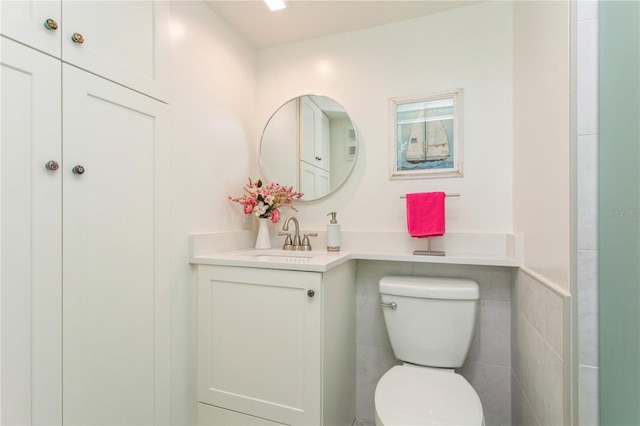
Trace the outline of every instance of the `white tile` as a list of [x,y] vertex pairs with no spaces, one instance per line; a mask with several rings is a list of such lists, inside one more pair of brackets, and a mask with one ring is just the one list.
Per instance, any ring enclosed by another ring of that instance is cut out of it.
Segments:
[[511,380],[511,426],[523,426],[523,412],[524,396],[521,388],[520,383],[515,374],[512,371]]
[[375,261],[363,261],[359,260],[357,263],[356,278],[357,276],[357,289],[364,288],[368,290],[378,290],[379,280],[386,275],[411,275],[412,268],[411,263]]
[[521,326],[522,336],[520,337],[521,353],[521,382],[524,394],[531,404],[534,413],[539,414],[543,405],[544,390],[545,383],[544,364],[546,352],[546,346],[540,334],[525,320]]
[[392,367],[400,363],[395,357],[390,348],[384,348],[368,345],[364,345],[356,344],[356,417],[365,424],[371,424],[374,420],[374,397],[375,387],[381,376]]
[[565,327],[564,320],[564,299],[549,289],[545,289],[545,309],[546,313],[545,317],[545,329],[544,338],[547,343],[560,359],[564,359],[564,331]]
[[579,21],[598,18],[599,14],[598,0],[578,0],[577,3],[577,18]]
[[512,271],[506,268],[498,268],[487,267],[483,268],[479,268],[478,271],[473,274],[473,279],[479,284],[480,296],[481,299],[487,299],[509,301],[511,298],[511,291],[514,279]]
[[511,304],[511,361],[512,365],[511,365],[513,373],[518,380],[520,380],[521,374],[521,368],[519,346],[518,342],[519,336],[519,331],[520,327],[519,324],[521,316],[517,307],[517,296],[518,288],[517,284],[514,288],[516,293],[511,296],[513,296]]
[[[525,397],[523,400],[523,409],[522,426],[536,426],[540,425],[540,423],[535,415],[532,407],[529,401]],[[549,424],[544,426],[550,426]]]
[[580,365],[579,368],[579,400],[578,404],[579,408],[579,424],[582,426],[599,426],[599,400],[598,396],[599,390],[599,368]]
[[375,394],[375,389],[377,385],[377,382],[358,381],[356,385],[356,399],[360,401],[365,401],[373,403]]
[[597,20],[578,21],[577,50],[577,119],[578,135],[598,134],[598,56],[597,52],[598,38],[598,29]]
[[564,364],[551,348],[545,345],[545,350],[542,368],[539,372],[541,379],[541,405],[536,408],[536,415],[540,420],[541,424],[550,425],[563,425],[565,417],[564,414]]
[[478,309],[472,342],[467,355],[465,362],[476,362],[480,361],[481,357],[481,324],[480,315],[481,317],[480,309]]
[[597,259],[598,253],[594,251],[579,250],[578,255],[578,356],[580,365],[598,366],[598,302]]
[[598,135],[578,136],[577,153],[577,178],[578,194],[577,198],[578,208],[578,212],[577,223],[578,227],[577,240],[578,248],[583,250],[587,249],[594,250],[598,249],[598,229],[597,225],[598,221],[597,217],[598,211]]
[[480,300],[480,352],[479,361],[485,363],[508,367],[511,367],[511,323],[510,302],[506,301],[484,300]]
[[356,296],[356,343],[361,344],[386,347],[390,347],[389,339],[384,321],[382,309],[380,305],[381,302],[378,290],[358,289]]
[[356,381],[358,384],[369,383],[377,383],[381,376],[393,366],[400,363],[395,357],[391,349],[389,348],[378,347],[369,345],[358,345],[356,347]]
[[486,426],[511,425],[511,368],[479,363],[467,363],[460,372],[471,384],[478,394],[482,403]]
[[521,283],[520,287],[521,301],[521,311],[530,324],[542,335],[544,331],[545,311],[544,307],[545,299],[545,287],[534,279],[525,274],[521,273]]
[[356,409],[356,420],[354,424],[357,426],[373,426],[375,423],[375,409],[373,401],[365,401],[357,400]]

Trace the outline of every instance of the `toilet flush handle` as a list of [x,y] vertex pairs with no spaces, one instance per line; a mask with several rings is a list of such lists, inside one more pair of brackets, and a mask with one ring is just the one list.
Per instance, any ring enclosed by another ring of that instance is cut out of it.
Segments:
[[394,302],[390,302],[392,303],[381,303],[381,306],[384,308],[388,307],[389,308],[393,309],[393,310],[397,309],[397,304]]

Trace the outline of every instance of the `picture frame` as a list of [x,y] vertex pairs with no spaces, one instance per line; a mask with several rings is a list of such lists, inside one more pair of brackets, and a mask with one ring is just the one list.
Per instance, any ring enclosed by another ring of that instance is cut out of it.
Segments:
[[462,162],[463,144],[462,102],[463,90],[459,88],[425,95],[391,98],[389,102],[390,142],[390,179],[450,178],[463,176]]

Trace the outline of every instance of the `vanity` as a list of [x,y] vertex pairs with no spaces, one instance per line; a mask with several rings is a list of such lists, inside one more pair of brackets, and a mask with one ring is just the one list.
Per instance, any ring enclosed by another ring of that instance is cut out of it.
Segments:
[[[228,263],[222,257],[217,264],[199,264],[197,268],[198,293],[197,364],[198,425],[267,424],[308,425],[349,425],[353,423],[355,408],[355,263],[335,259],[327,261],[326,257],[312,252],[292,253],[288,256],[260,251],[249,251],[244,254],[231,255]],[[316,268],[292,267],[265,268],[260,265],[305,265],[311,259]],[[234,262],[254,265],[250,267],[233,264]]]
[[[297,252],[278,249],[260,250],[249,248],[255,234],[249,231],[192,235],[190,261],[196,267],[198,292],[197,377],[198,425],[278,424],[297,425],[351,425],[355,417],[356,372],[356,266],[359,261],[375,260],[388,262],[517,267],[521,264],[517,238],[507,235],[448,235],[443,242],[450,253],[445,256],[415,256],[411,245],[416,243],[401,233],[343,232],[343,241],[348,249],[335,253],[321,251]],[[320,247],[325,237],[321,231],[317,240]],[[377,250],[373,240],[384,243]]]
[[[444,256],[416,256],[413,252],[432,248],[423,240],[410,238],[406,232],[356,232],[343,230],[341,237],[342,252],[327,252],[316,248],[328,247],[326,232],[314,231],[313,251],[292,251],[279,249],[257,250],[252,248],[256,240],[255,231],[238,231],[190,235],[190,262],[197,271],[197,416],[199,425],[311,425],[348,426],[353,424],[356,414],[356,313],[363,306],[360,299],[373,286],[377,302],[377,275],[392,268],[406,275],[425,273],[424,264],[431,264],[441,272],[445,264],[448,273],[456,275],[472,266],[486,276],[493,276],[497,267],[516,268],[521,266],[522,248],[518,238],[509,234],[463,234],[449,233],[433,242],[435,251],[447,252]],[[342,107],[332,99],[315,95],[306,95],[289,100],[274,113],[264,130],[260,146],[260,165],[266,179],[300,189],[306,194],[301,201],[321,199],[329,195],[345,182],[353,169],[358,151],[356,126]],[[370,327],[371,316],[359,318],[358,327]],[[366,289],[355,291],[358,283],[374,276]],[[371,305],[374,316],[381,309],[379,303]],[[281,246],[284,240],[277,238],[271,244]],[[369,388],[358,385],[361,394]]]

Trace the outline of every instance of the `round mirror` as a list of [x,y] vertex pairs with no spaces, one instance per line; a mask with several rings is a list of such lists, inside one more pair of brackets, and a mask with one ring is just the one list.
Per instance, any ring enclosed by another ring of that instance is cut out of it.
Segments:
[[354,167],[358,149],[358,141],[356,127],[342,106],[330,98],[316,95],[305,95],[288,101],[271,116],[263,132],[260,148],[260,163],[263,174],[267,180],[288,186],[293,186],[295,190],[305,193],[301,200],[307,201],[319,199],[333,192],[345,182]]

